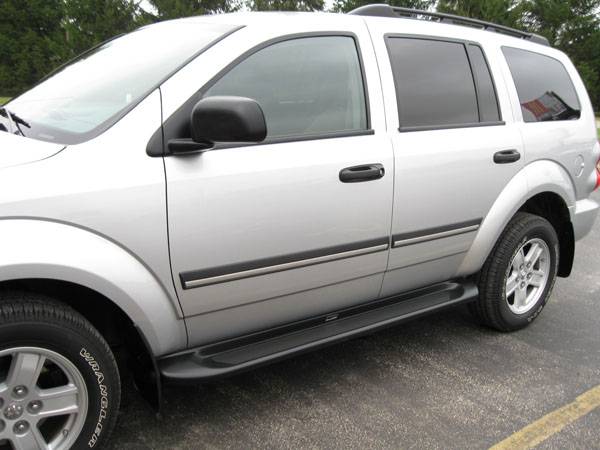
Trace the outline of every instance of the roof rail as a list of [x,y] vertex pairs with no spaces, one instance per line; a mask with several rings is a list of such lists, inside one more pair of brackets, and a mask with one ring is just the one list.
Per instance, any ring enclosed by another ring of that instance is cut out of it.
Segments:
[[484,21],[451,14],[400,7],[395,7],[385,4],[369,4],[350,11],[348,14],[364,16],[391,17],[400,17],[441,22],[473,27],[488,31],[492,31],[531,41],[543,45],[550,46],[549,42],[545,37],[532,33],[526,32],[494,23]]

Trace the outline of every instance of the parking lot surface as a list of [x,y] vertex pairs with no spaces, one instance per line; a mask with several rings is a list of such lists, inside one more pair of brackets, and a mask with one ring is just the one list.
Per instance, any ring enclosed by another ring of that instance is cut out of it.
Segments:
[[[550,301],[538,319],[524,330],[508,335],[477,326],[464,308],[439,313],[369,336],[360,338],[208,385],[165,388],[163,420],[156,420],[153,413],[131,388],[126,386],[120,417],[111,442],[113,448],[143,449],[148,448],[290,448],[359,448],[472,449],[489,448],[547,414],[572,402],[580,395],[600,384],[600,224],[598,220],[592,233],[577,245],[575,266],[571,278],[558,280]],[[540,449],[600,448],[600,407],[549,436],[539,445]]]

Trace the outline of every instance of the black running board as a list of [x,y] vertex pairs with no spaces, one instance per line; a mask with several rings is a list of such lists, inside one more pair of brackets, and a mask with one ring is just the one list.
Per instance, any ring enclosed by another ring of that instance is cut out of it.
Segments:
[[400,296],[376,301],[357,307],[343,310],[288,326],[220,343],[209,345],[162,358],[158,361],[159,369],[164,379],[168,381],[204,381],[223,377],[279,360],[304,352],[376,331],[425,314],[434,312],[447,307],[474,300],[478,294],[477,286],[471,282],[446,282]]

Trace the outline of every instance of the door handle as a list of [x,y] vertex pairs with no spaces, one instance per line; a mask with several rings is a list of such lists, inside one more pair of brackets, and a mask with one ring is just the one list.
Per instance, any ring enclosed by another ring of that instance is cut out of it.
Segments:
[[379,179],[383,177],[385,173],[384,165],[376,163],[378,164],[369,164],[349,167],[342,169],[339,173],[339,178],[341,182],[348,183],[369,181]]
[[505,150],[494,153],[493,159],[494,163],[499,164],[503,164],[516,162],[520,159],[521,155],[518,151],[514,149]]

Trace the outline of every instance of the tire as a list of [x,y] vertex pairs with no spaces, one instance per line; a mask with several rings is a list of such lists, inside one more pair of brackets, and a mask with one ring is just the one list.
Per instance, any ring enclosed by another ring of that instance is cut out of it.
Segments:
[[[556,279],[559,257],[559,244],[556,232],[550,223],[542,217],[527,213],[519,212],[511,220],[503,232],[478,275],[479,299],[470,306],[470,310],[480,323],[500,331],[514,331],[526,327],[539,315],[549,299]],[[531,268],[526,265],[532,260],[541,251]]]
[[[0,448],[3,440],[18,441],[25,448],[35,447],[38,442],[52,444],[53,448],[69,448],[80,449],[98,448],[108,440],[116,421],[120,402],[120,380],[116,362],[106,342],[96,329],[81,315],[70,307],[43,296],[13,292],[0,295],[0,400],[3,404],[0,414]],[[64,390],[61,404],[47,395]],[[3,392],[1,387],[3,383],[8,386]]]

